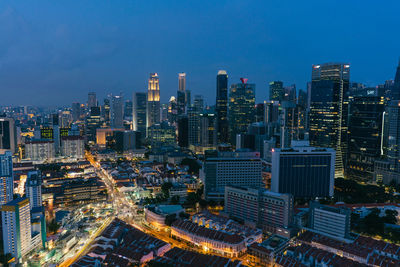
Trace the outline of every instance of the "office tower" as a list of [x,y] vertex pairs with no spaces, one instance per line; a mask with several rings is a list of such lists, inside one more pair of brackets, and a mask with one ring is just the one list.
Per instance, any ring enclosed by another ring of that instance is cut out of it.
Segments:
[[335,168],[335,177],[343,177],[347,154],[347,144],[348,138],[347,134],[348,128],[348,98],[350,71],[350,65],[341,63],[328,63],[326,64],[312,66],[311,100],[310,107],[310,116],[309,114],[310,126],[309,133],[310,145],[318,147],[327,147],[335,149],[336,153]]
[[266,233],[283,234],[285,229],[289,228],[291,226],[293,219],[293,197],[289,194],[282,194],[271,192],[262,188],[239,187],[233,186],[225,186],[225,201],[224,212],[232,218],[235,218],[243,221],[247,225],[252,225],[256,227],[260,227]]
[[106,98],[104,100],[103,110],[102,110],[103,112],[102,117],[103,115],[104,122],[106,126],[110,126],[111,125],[110,120],[110,111],[111,107],[110,104],[110,100]]
[[229,127],[231,143],[235,145],[236,139],[236,135],[241,133],[245,133],[248,127],[255,119],[255,84],[248,84],[246,78],[241,78],[241,83],[236,84],[232,84],[230,88],[229,99]]
[[74,121],[78,121],[80,119],[81,115],[81,108],[80,103],[76,102],[72,103],[72,120]]
[[288,86],[284,87],[284,96],[283,100],[285,101],[296,102],[297,96],[296,85],[295,84]]
[[178,115],[185,114],[186,110],[187,101],[186,100],[187,96],[186,95],[186,73],[179,73],[178,76],[179,81],[179,85],[177,93],[177,113]]
[[169,108],[169,104],[165,103],[162,103],[161,106],[161,121],[167,121],[171,123],[173,122],[168,121],[168,114]]
[[89,115],[86,120],[86,132],[87,140],[90,144],[94,144],[96,141],[96,130],[101,127],[101,112],[100,107],[92,107],[91,106]]
[[51,122],[52,126],[59,125],[59,117],[58,113],[56,114],[52,114],[51,117],[52,122],[51,120]]
[[160,95],[159,82],[159,78],[157,73],[151,73],[150,76],[148,83],[147,107],[147,112],[146,127],[148,128],[154,124],[160,123],[161,119],[160,118]]
[[30,171],[28,173],[25,185],[25,192],[26,196],[29,200],[30,204],[30,209],[39,208],[37,207],[42,207],[42,189],[41,191],[42,184],[42,180],[41,173],[38,171]]
[[283,101],[285,96],[285,93],[282,81],[273,81],[269,83],[269,100],[272,101]]
[[133,107],[133,102],[130,100],[126,100],[124,106],[124,116],[123,116],[125,120],[132,121]]
[[96,93],[94,92],[89,92],[88,95],[88,99],[87,106],[88,110],[93,107],[97,107],[97,102]]
[[0,117],[0,149],[4,149],[11,150],[12,153],[15,153],[17,148],[17,144],[16,129],[14,119],[5,117]]
[[400,59],[398,65],[396,72],[394,81],[391,93],[391,99],[396,100],[400,100]]
[[266,105],[263,103],[258,103],[260,104],[256,104],[255,111],[255,122],[265,122],[266,109]]
[[311,201],[310,203],[309,228],[317,233],[331,237],[336,238],[349,238],[350,228],[351,210],[346,207],[334,207],[323,205],[317,202]]
[[217,200],[221,200],[224,198],[225,190],[225,186],[229,185],[247,187],[260,187],[262,183],[262,165],[258,152],[241,152],[237,151],[235,152],[219,152],[218,154],[207,156],[204,165],[204,170],[205,198],[208,200],[212,199]]
[[174,126],[169,125],[169,123],[164,121],[165,122],[157,123],[159,124],[154,124],[150,127],[147,129],[148,133],[148,138],[152,148],[160,148],[166,146],[175,146],[176,144],[176,130]]
[[217,77],[216,107],[217,125],[217,131],[218,143],[225,143],[229,142],[229,134],[228,111],[228,76],[226,70],[219,70]]
[[173,124],[176,124],[178,116],[177,103],[176,98],[173,96],[171,96],[171,97],[168,104],[167,121]]
[[0,206],[6,203],[7,203],[13,199],[13,170],[12,155],[11,151],[0,151]]
[[280,144],[281,148],[285,148],[290,147],[291,141],[297,139],[298,135],[298,116],[297,112],[296,105],[294,102],[290,101],[282,101],[281,105],[280,120],[280,124],[281,128],[280,133]]
[[123,120],[123,108],[124,104],[123,97],[121,96],[112,96],[112,98],[110,114],[111,127],[114,128],[122,128],[124,127]]
[[180,115],[178,118],[178,145],[181,147],[187,147],[189,146],[188,127],[188,116],[186,115]]
[[141,133],[141,139],[145,138],[146,134],[146,120],[147,98],[147,93],[138,92],[134,94],[133,101],[133,120],[132,124],[133,126],[133,130]]
[[365,96],[363,97],[354,97],[350,102],[349,138],[348,157],[348,162],[346,172],[348,176],[356,179],[363,180],[372,181],[374,170],[374,162],[382,156],[383,156],[383,125],[384,121],[383,119],[385,108],[385,100],[383,96]]
[[130,131],[126,130],[124,131],[114,131],[113,135],[114,143],[115,143],[114,150],[118,152],[118,153],[122,153],[134,150],[140,147],[140,132]]
[[31,247],[31,227],[30,204],[28,198],[16,198],[1,207],[2,225],[2,235],[4,254],[10,253],[14,258],[15,256],[17,262],[30,251]]
[[198,145],[200,141],[200,113],[203,111],[204,107],[204,101],[202,96],[200,95],[196,95],[194,101],[193,105],[190,105],[187,112],[188,116],[188,131],[189,145]]
[[216,147],[217,145],[217,134],[216,127],[217,119],[214,113],[210,113],[202,112],[200,115],[200,119],[199,125],[200,123],[199,145],[203,147]]

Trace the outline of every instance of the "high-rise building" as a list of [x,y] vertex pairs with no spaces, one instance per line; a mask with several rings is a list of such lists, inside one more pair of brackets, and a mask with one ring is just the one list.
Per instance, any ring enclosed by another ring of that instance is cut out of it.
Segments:
[[245,133],[248,127],[251,123],[255,121],[255,84],[248,84],[246,78],[241,78],[241,83],[231,85],[229,95],[229,126],[231,143],[234,144],[236,143],[236,135],[241,133]]
[[25,190],[26,196],[29,200],[30,204],[30,209],[39,208],[37,207],[42,207],[42,189],[41,191],[42,184],[42,180],[41,173],[38,171],[30,171],[28,173],[25,185]]
[[365,96],[363,97],[355,97],[351,99],[350,104],[349,136],[348,161],[346,170],[347,176],[360,180],[372,181],[373,177],[375,161],[384,155],[383,146],[383,140],[384,138],[383,129],[385,106],[385,101],[384,97],[374,96]]
[[96,93],[94,92],[89,92],[88,95],[88,99],[87,106],[88,110],[93,107],[97,107],[97,102]]
[[205,193],[205,198],[208,200],[212,199],[217,200],[221,200],[224,198],[225,190],[225,186],[229,185],[247,187],[252,187],[259,188],[262,183],[262,165],[258,152],[236,152],[221,152],[206,157],[204,164],[204,170],[202,170],[204,175]]
[[198,145],[200,141],[200,113],[203,111],[204,107],[204,101],[202,96],[200,95],[196,95],[194,101],[193,105],[190,105],[187,112],[188,116],[188,131],[189,145]]
[[76,159],[80,159],[84,158],[84,139],[82,136],[76,135],[75,136],[71,136],[61,137],[61,156]]
[[126,100],[124,106],[124,119],[128,121],[132,121],[133,109],[133,102],[130,100]]
[[334,184],[334,176],[335,150],[328,148],[302,147],[294,147],[284,149],[274,148],[272,152],[271,191],[279,193],[289,193],[296,197],[312,198],[319,197],[329,197],[333,196]]
[[351,210],[346,207],[332,207],[320,204],[320,203],[312,201],[310,204],[309,228],[318,233],[324,235],[334,238],[349,238],[350,228]]
[[96,141],[96,130],[101,127],[101,112],[100,107],[92,107],[91,106],[89,115],[86,120],[86,133],[87,139],[89,143],[94,144]]
[[335,177],[343,177],[345,164],[347,160],[348,122],[348,97],[350,73],[350,65],[341,63],[328,63],[320,65],[312,65],[311,97],[309,121],[310,120],[309,138],[311,146],[322,147],[327,147],[335,149],[336,153],[335,170]]
[[147,94],[142,92],[138,92],[134,94],[133,101],[133,120],[132,124],[133,126],[133,130],[141,133],[141,137],[144,138],[146,135],[146,119],[147,99]]
[[217,142],[216,121],[216,117],[214,113],[201,112],[200,117],[200,132],[199,139],[200,141],[199,145],[203,147],[215,147],[217,146]]
[[229,142],[229,134],[228,111],[228,75],[225,70],[221,70],[218,72],[217,79],[216,105],[217,129],[217,137],[219,143],[225,143]]
[[180,115],[185,113],[186,111],[186,107],[187,103],[186,98],[186,73],[179,73],[178,76],[179,81],[179,85],[177,93],[177,114]]
[[7,203],[13,199],[13,172],[12,153],[9,151],[0,151],[0,206],[6,203]]
[[2,238],[3,244],[4,254],[10,253],[14,258],[15,256],[17,262],[30,251],[31,247],[31,227],[30,204],[28,198],[16,198],[1,207],[2,225]]
[[262,228],[264,232],[280,234],[280,235],[287,236],[291,233],[284,234],[285,230],[291,226],[293,219],[293,197],[289,194],[285,194],[275,193],[262,188],[245,188],[233,186],[226,186],[225,191],[224,212],[230,216],[230,217],[244,221],[246,225],[251,225]]
[[154,148],[159,148],[165,146],[175,146],[176,144],[176,130],[174,126],[170,125],[169,124],[169,123],[165,121],[157,124],[154,124],[150,127],[147,129],[148,133],[148,138],[153,149]]
[[121,96],[112,96],[111,110],[110,115],[111,123],[111,127],[116,128],[122,128],[124,127],[123,118],[123,110],[124,104],[123,97]]
[[72,103],[72,120],[74,121],[78,121],[80,119],[81,115],[81,107],[80,103],[76,102]]
[[147,112],[146,127],[148,128],[152,126],[154,124],[160,123],[161,120],[160,115],[160,97],[159,78],[157,73],[151,73],[150,76],[148,83],[147,105]]
[[5,117],[0,117],[0,149],[5,149],[9,150],[13,153],[15,153],[16,152],[17,144],[16,129],[14,119]]
[[282,81],[273,81],[269,83],[269,100],[272,101],[283,101],[285,96],[285,92]]
[[391,92],[391,99],[394,100],[400,100],[400,61],[399,59],[399,63],[397,68],[393,85]]
[[102,115],[104,120],[104,124],[107,126],[110,126],[110,100],[107,98],[105,98],[104,101],[103,109],[102,110],[103,114]]
[[189,146],[188,127],[188,116],[186,115],[180,115],[178,118],[178,145],[181,147],[187,147]]

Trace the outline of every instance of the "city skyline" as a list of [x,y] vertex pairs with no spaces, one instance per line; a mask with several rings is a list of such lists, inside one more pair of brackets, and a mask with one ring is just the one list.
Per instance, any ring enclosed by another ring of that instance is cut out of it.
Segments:
[[[77,4],[72,2],[67,4],[52,3],[39,10],[34,4],[3,1],[0,5],[0,33],[7,37],[0,45],[3,52],[0,58],[2,89],[7,92],[0,101],[0,105],[33,105],[44,104],[43,95],[53,105],[65,105],[75,101],[82,102],[85,96],[73,97],[81,92],[95,91],[101,99],[109,93],[123,92],[125,96],[131,96],[133,92],[145,92],[148,73],[157,72],[160,76],[161,101],[166,102],[178,89],[177,73],[187,72],[186,89],[204,96],[207,103],[212,103],[215,98],[215,76],[219,69],[227,70],[231,83],[237,83],[240,77],[246,77],[257,86],[257,102],[268,98],[268,82],[281,79],[285,84],[295,84],[300,89],[305,89],[310,76],[310,65],[321,62],[349,62],[352,67],[352,81],[374,86],[393,78],[398,59],[397,50],[400,41],[394,34],[397,25],[395,11],[400,6],[395,1],[387,2],[383,5],[364,3],[362,7],[356,3],[346,3],[347,10],[342,9],[343,0],[333,4],[310,1],[306,3],[257,3],[253,1],[226,3],[203,2],[198,4],[181,2],[167,3],[139,3],[133,2],[116,5],[104,2]],[[386,14],[378,19],[365,20],[364,17],[375,18],[377,14]],[[369,52],[381,46],[380,53],[374,55]],[[327,8],[332,11],[325,20]],[[171,16],[171,10],[177,15]]]

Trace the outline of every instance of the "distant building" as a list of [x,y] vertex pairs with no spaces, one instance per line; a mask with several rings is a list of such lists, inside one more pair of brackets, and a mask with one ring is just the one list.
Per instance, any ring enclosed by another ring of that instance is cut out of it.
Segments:
[[285,93],[282,81],[273,81],[269,83],[269,100],[272,101],[283,101],[284,99]]
[[229,143],[229,134],[228,111],[228,73],[224,70],[220,70],[217,75],[216,102],[217,129],[217,135],[218,143]]
[[315,231],[315,232],[335,238],[349,238],[350,228],[351,209],[344,207],[339,207],[339,208],[322,205],[316,202],[311,202],[310,205],[309,227]]
[[38,171],[30,171],[28,173],[25,185],[25,193],[30,202],[30,207],[31,209],[38,208],[42,207],[42,189],[41,191],[42,184],[42,180],[41,173]]
[[29,199],[25,198],[18,198],[9,202],[1,207],[2,225],[2,237],[4,253],[10,253],[14,258],[15,256],[17,262],[29,252],[31,248],[31,223],[30,208]]
[[217,200],[224,200],[225,188],[228,185],[247,187],[254,187],[259,188],[262,184],[262,165],[258,152],[220,152],[213,156],[207,156],[205,161],[203,170],[205,189],[205,198],[208,200],[212,199]]
[[119,152],[120,153],[131,151],[140,148],[141,144],[140,139],[141,141],[141,133],[139,132],[131,131],[125,130],[127,131],[114,131],[113,136],[115,144],[115,148],[114,146],[115,151]]
[[101,127],[101,112],[100,107],[92,107],[91,106],[89,115],[86,121],[86,135],[89,143],[94,144],[96,141],[96,130]]
[[177,94],[177,114],[178,116],[184,114],[185,114],[186,110],[187,103],[186,98],[186,73],[180,73],[178,74],[179,84]]
[[293,217],[293,197],[289,194],[284,194],[276,193],[260,188],[246,188],[231,186],[226,186],[225,191],[225,207],[224,212],[233,218],[241,220],[246,224],[260,227],[265,232],[278,234],[282,236],[290,237],[290,230],[287,229],[292,225]]
[[37,161],[54,160],[55,156],[55,150],[54,141],[45,139],[32,139],[34,140],[27,141],[25,144],[25,149],[26,159],[34,161]]
[[14,119],[5,117],[0,117],[0,149],[5,149],[9,150],[13,153],[15,153],[17,148],[17,141],[15,124]]
[[72,104],[72,119],[73,121],[77,121],[80,120],[81,114],[81,106],[79,102],[75,102],[73,103]]
[[160,97],[159,78],[157,73],[151,73],[150,76],[148,83],[147,104],[147,112],[146,127],[148,128],[152,126],[154,124],[160,123],[161,119],[160,115]]
[[175,127],[172,126],[167,123],[169,122],[163,122],[159,124],[154,124],[146,130],[148,130],[148,138],[152,148],[155,148],[165,146],[175,146],[176,144],[176,138]]
[[84,138],[80,136],[68,136],[66,137],[62,137],[61,140],[61,151],[62,151],[61,155],[64,157],[74,158],[78,159],[80,158],[84,158],[85,153],[84,150]]
[[11,151],[0,151],[0,207],[4,204],[8,203],[9,202],[13,199],[13,185],[14,181],[13,176],[13,170],[12,155]]
[[302,147],[295,147],[286,149],[273,148],[272,152],[271,191],[279,193],[289,193],[296,197],[314,198],[317,197],[329,197],[333,196],[334,185],[335,157],[335,150],[328,148]]
[[137,92],[134,94],[133,101],[133,120],[132,122],[133,130],[141,133],[141,137],[143,140],[146,136],[146,118],[147,110],[146,112],[147,106],[147,94],[142,92]]
[[189,146],[188,127],[188,116],[186,115],[180,115],[178,118],[178,145],[181,147],[187,147]]
[[124,104],[123,97],[121,96],[114,96],[112,97],[110,117],[111,123],[111,127],[116,128],[122,128],[124,127],[123,118],[123,112]]
[[255,121],[255,84],[248,84],[246,78],[241,78],[241,83],[231,85],[229,95],[229,123],[230,139],[232,144],[236,144],[236,135],[241,133],[245,133],[248,127],[251,123]]

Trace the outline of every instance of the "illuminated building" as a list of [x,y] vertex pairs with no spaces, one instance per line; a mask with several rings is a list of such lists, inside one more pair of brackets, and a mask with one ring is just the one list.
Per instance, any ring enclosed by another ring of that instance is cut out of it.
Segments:
[[147,104],[147,112],[146,127],[148,128],[152,126],[154,124],[160,123],[161,120],[160,115],[160,94],[159,81],[158,74],[156,73],[151,73],[150,76],[148,83]]
[[391,92],[390,93],[390,98],[393,100],[400,100],[400,59],[399,62],[396,72],[394,81]]
[[89,110],[93,107],[97,107],[97,102],[96,93],[94,92],[89,92],[88,94],[88,98],[87,107]]
[[64,157],[72,158],[77,159],[84,158],[85,154],[84,151],[84,138],[81,136],[67,136],[61,138],[61,155]]
[[255,119],[255,84],[248,84],[246,78],[241,78],[241,83],[231,85],[229,95],[229,126],[231,143],[234,144],[236,143],[236,135],[241,133],[245,133],[248,127]]
[[200,141],[199,145],[203,147],[216,147],[217,145],[217,138],[216,123],[217,123],[215,114],[213,113],[206,113],[204,112],[199,115],[200,117],[200,135],[199,137]]
[[141,133],[141,139],[145,138],[146,134],[146,118],[147,98],[147,93],[138,92],[134,94],[133,101],[133,120],[132,124],[133,126],[133,130]]
[[285,236],[290,237],[290,232],[289,227],[291,226],[293,219],[293,197],[289,194],[282,194],[273,192],[260,188],[252,188],[248,187],[244,188],[235,186],[225,186],[225,202],[224,212],[231,217],[244,221],[245,224],[255,227],[260,227],[266,233],[273,233]]
[[25,198],[18,198],[9,202],[1,207],[2,225],[2,234],[4,254],[9,253],[18,260],[29,252],[31,248],[31,223],[30,208],[29,199]]
[[180,115],[178,118],[178,145],[181,147],[187,147],[189,146],[188,129],[188,116],[186,115]]
[[25,185],[25,193],[30,202],[30,208],[32,209],[42,207],[42,193],[41,189],[42,185],[42,180],[41,173],[38,171],[30,171],[29,173],[28,171],[27,179]]
[[41,126],[40,131],[40,138],[42,139],[46,139],[53,140],[54,138],[53,128],[49,126]]
[[123,97],[121,96],[112,96],[111,108],[110,117],[111,123],[111,127],[116,128],[122,128],[124,127],[123,120],[123,108],[124,104]]
[[335,168],[335,177],[343,177],[345,165],[347,157],[348,129],[348,97],[350,73],[350,65],[341,63],[327,63],[325,64],[312,66],[312,74],[310,106],[310,113],[309,118],[310,122],[309,137],[311,145],[317,147],[327,147],[335,149],[336,153]]
[[93,144],[94,143],[96,142],[96,130],[101,127],[101,120],[100,107],[92,107],[91,106],[89,115],[86,120],[86,134],[88,142]]
[[110,100],[107,98],[105,98],[104,101],[104,103],[102,111],[103,112],[102,116],[104,120],[104,124],[107,126],[110,126]]
[[185,221],[179,219],[172,223],[171,230],[171,236],[179,240],[183,240],[187,242],[191,243],[202,248],[205,252],[209,252],[208,251],[228,257],[238,257],[245,253],[246,249],[246,245],[245,240],[242,236],[235,234],[230,234],[223,231],[212,229],[207,228],[202,226],[198,226],[197,224],[187,220]]
[[335,150],[328,148],[319,148],[302,146],[283,149],[275,148],[272,151],[271,191],[279,193],[289,193],[296,197],[310,198],[321,197],[332,197],[334,189],[335,157]]
[[168,122],[162,122],[158,124],[154,124],[146,130],[148,130],[148,138],[152,148],[155,148],[165,146],[175,146],[176,144],[176,132],[175,127],[168,124]]
[[0,206],[12,200],[13,198],[13,170],[12,155],[11,151],[0,151],[0,186],[1,184],[0,191]]
[[269,100],[272,101],[279,101],[279,102],[284,100],[285,93],[284,91],[283,82],[281,81],[274,81],[269,83]]
[[203,111],[204,107],[204,101],[201,95],[196,95],[194,101],[193,105],[189,105],[187,113],[188,117],[188,131],[189,145],[198,145],[200,140],[199,141],[200,135],[199,137],[200,131],[200,113]]
[[31,140],[26,142],[25,145],[25,151],[26,159],[34,161],[37,161],[54,160],[55,156],[55,151],[54,142],[53,140],[41,139],[33,139]]
[[207,156],[202,170],[204,175],[204,187],[206,200],[224,200],[225,188],[228,185],[247,187],[260,187],[262,183],[262,165],[258,152],[240,152],[221,152]]
[[383,137],[384,139],[383,129],[385,105],[384,97],[372,96],[367,96],[363,97],[354,97],[350,102],[349,138],[349,154],[346,172],[348,176],[358,179],[372,181],[374,170],[374,162],[383,155]]
[[0,116],[0,149],[4,149],[11,150],[12,153],[15,153],[17,148],[17,143],[16,130],[15,126],[14,119]]
[[186,73],[179,73],[178,76],[179,81],[179,85],[177,93],[177,114],[180,115],[185,114],[186,110],[187,101],[186,100],[187,96],[186,95]]
[[130,100],[126,100],[124,106],[124,117],[123,115],[124,120],[131,121],[132,121],[133,109],[133,102]]
[[217,133],[218,143],[227,143],[229,140],[229,134],[228,111],[228,76],[226,70],[219,70],[217,77],[216,107],[217,125]]

